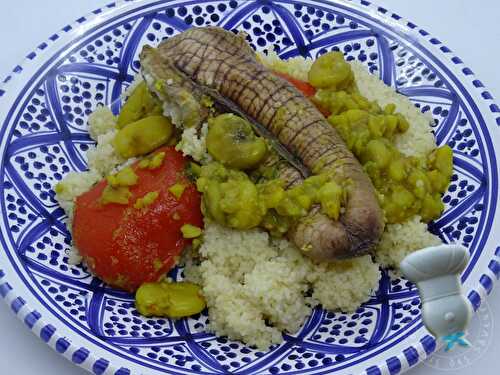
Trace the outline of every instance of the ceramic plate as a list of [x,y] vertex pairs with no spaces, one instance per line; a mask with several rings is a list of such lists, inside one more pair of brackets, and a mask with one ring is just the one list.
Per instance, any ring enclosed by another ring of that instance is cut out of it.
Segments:
[[64,222],[66,216],[54,199],[53,187],[67,172],[86,170],[85,152],[92,143],[86,131],[86,118],[98,104],[112,105],[114,111],[118,110],[120,93],[128,86],[139,69],[138,54],[144,44],[155,44],[192,26],[215,25],[248,32],[253,47],[261,51],[276,50],[283,59],[300,55],[314,57],[333,48],[343,51],[348,59],[357,59],[386,83],[407,96],[424,112],[430,112],[434,118],[434,131],[439,146],[446,143],[453,148],[455,169],[451,185],[443,198],[447,208],[442,217],[430,225],[430,230],[446,242],[459,242],[469,249],[472,258],[461,278],[472,306],[477,309],[499,275],[500,211],[496,208],[499,189],[497,158],[500,154],[500,110],[483,84],[463,62],[444,44],[421,28],[384,9],[359,0],[334,2],[282,0],[270,1],[163,1],[143,0],[113,3],[64,27],[30,52],[22,64],[15,67],[0,89],[0,158],[0,209],[1,213],[0,294],[29,329],[54,349],[75,363],[97,374],[368,374],[395,374],[415,365],[436,350],[436,342],[422,325],[417,292],[404,280],[391,278],[384,272],[378,289],[371,299],[353,314],[334,313],[316,309],[298,333],[284,336],[283,344],[263,352],[206,332],[207,314],[175,321],[141,317],[134,308],[132,296],[108,287],[80,267],[68,265],[69,234]]

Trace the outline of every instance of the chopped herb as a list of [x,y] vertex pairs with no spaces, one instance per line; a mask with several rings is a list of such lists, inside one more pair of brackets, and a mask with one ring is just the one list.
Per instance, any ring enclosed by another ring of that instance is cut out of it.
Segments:
[[111,185],[107,185],[102,192],[100,200],[101,204],[105,205],[111,203],[126,205],[129,203],[129,200],[132,195],[128,187],[124,186],[112,187]]
[[106,178],[110,186],[114,188],[128,186],[132,186],[136,184],[138,180],[138,177],[130,166],[124,168],[115,174],[109,175]]
[[177,183],[173,185],[168,189],[176,198],[176,199],[180,199],[186,187],[185,185],[178,183]]
[[160,192],[154,191],[153,192],[149,192],[142,197],[137,199],[134,205],[134,208],[139,209],[145,208],[152,204],[158,197]]
[[183,235],[183,237],[189,239],[199,237],[202,233],[202,229],[196,226],[189,224],[185,224],[181,227],[181,231]]

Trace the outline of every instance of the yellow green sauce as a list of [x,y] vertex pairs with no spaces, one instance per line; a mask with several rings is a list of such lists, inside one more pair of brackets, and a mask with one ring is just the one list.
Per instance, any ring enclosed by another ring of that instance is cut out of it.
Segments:
[[202,167],[197,183],[198,190],[203,193],[203,214],[222,225],[241,230],[262,226],[274,234],[284,234],[293,221],[306,215],[314,204],[320,204],[323,212],[334,220],[338,220],[342,205],[345,200],[345,187],[333,181],[331,177],[325,174],[312,176],[303,181],[304,182],[285,191],[282,180],[274,179],[259,183],[253,182],[245,172],[227,168],[217,162],[213,162]]
[[383,109],[375,102],[371,102],[358,93],[350,66],[339,52],[332,52],[322,56],[314,62],[309,72],[309,81],[317,90],[312,100],[321,109],[330,113],[328,121],[338,132],[350,150],[362,164],[365,171],[371,179],[379,195],[379,201],[384,211],[387,223],[399,223],[419,214],[424,222],[439,218],[444,208],[440,195],[447,189],[452,174],[453,162],[452,150],[447,146],[438,148],[425,158],[420,158],[405,156],[395,146],[394,141],[396,136],[407,131],[410,125],[403,115],[396,113],[396,105],[390,104]]
[[[357,89],[353,72],[341,53],[333,52],[322,56],[314,62],[309,72],[309,83],[318,89],[312,100],[319,108],[330,113],[328,121],[338,132],[349,148],[361,163],[375,186],[388,223],[399,223],[419,214],[425,222],[439,217],[444,207],[441,201],[441,195],[447,188],[452,172],[452,152],[448,146],[438,148],[426,158],[405,157],[394,145],[395,136],[407,132],[409,124],[405,117],[397,112],[394,104],[387,105],[383,108],[362,96]],[[268,181],[264,183],[254,183],[244,171],[258,168],[266,154],[265,142],[253,133],[251,126],[244,119],[232,114],[224,114],[210,120],[207,141],[208,151],[217,163],[202,166],[197,182],[198,190],[203,193],[203,204],[204,214],[219,223],[237,229],[246,229],[261,226],[274,233],[286,231],[294,220],[307,214],[313,204],[320,204],[322,212],[338,221],[345,198],[345,187],[325,175],[312,176],[299,185],[285,191],[280,181],[275,179],[273,170],[264,171]]]
[[405,156],[394,145],[394,137],[407,131],[409,124],[402,115],[393,113],[393,108],[386,108],[384,112],[375,114],[366,110],[352,109],[337,115],[330,116],[328,120],[332,126],[336,128],[348,147],[362,164],[379,194],[379,201],[385,213],[387,223],[398,223],[403,222],[415,215],[420,215],[423,221],[427,222],[439,217],[444,208],[441,199],[441,194],[447,189],[452,173],[452,150],[447,146],[438,148],[426,158],[420,158]]

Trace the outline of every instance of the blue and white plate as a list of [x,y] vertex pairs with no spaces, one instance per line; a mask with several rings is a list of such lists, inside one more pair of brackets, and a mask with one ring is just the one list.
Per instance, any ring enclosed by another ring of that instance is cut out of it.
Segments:
[[0,88],[0,207],[1,213],[0,294],[27,327],[58,352],[77,364],[98,374],[351,374],[396,374],[421,361],[436,349],[436,341],[422,326],[418,295],[408,282],[383,275],[378,291],[354,314],[332,313],[317,309],[296,335],[285,335],[283,343],[266,353],[206,332],[207,315],[174,321],[141,317],[135,309],[131,295],[109,288],[80,267],[68,265],[69,234],[64,223],[65,215],[54,199],[53,185],[67,173],[86,170],[85,152],[92,143],[86,131],[86,118],[97,105],[114,103],[113,110],[118,111],[118,99],[139,69],[138,54],[144,44],[155,44],[192,26],[216,25],[249,33],[254,48],[263,51],[276,50],[283,59],[300,55],[313,57],[332,49],[341,49],[348,59],[356,59],[364,63],[370,71],[407,96],[424,112],[430,112],[435,120],[434,131],[439,145],[447,143],[453,148],[455,171],[451,185],[443,198],[447,208],[442,217],[429,227],[446,242],[457,241],[469,249],[472,259],[461,277],[470,302],[476,310],[500,274],[500,212],[497,207],[499,189],[497,158],[500,154],[500,110],[483,84],[463,62],[439,40],[431,36],[423,29],[393,13],[362,0],[328,2],[319,0],[201,1],[169,1],[139,0],[111,4],[66,26],[35,48],[21,65],[15,67]]

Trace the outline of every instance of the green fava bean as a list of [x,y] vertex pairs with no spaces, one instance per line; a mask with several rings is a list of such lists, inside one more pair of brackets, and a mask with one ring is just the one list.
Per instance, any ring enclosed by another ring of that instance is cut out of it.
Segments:
[[308,75],[309,83],[316,88],[330,88],[335,90],[350,89],[354,84],[354,76],[350,66],[344,59],[342,52],[329,52],[319,57],[312,65]]
[[162,114],[162,109],[160,104],[150,93],[145,82],[143,81],[136,87],[121,109],[117,121],[117,127],[120,129],[131,123],[151,115],[158,115]]
[[422,207],[420,212],[423,221],[427,222],[440,216],[444,209],[444,205],[441,200],[440,194],[436,194],[432,195],[426,195],[422,202]]
[[392,156],[391,152],[389,147],[383,139],[376,139],[369,141],[364,152],[362,156],[362,160],[365,164],[368,161],[372,161],[376,164],[379,169],[384,169],[390,164]]
[[453,151],[449,146],[445,145],[436,149],[430,156],[430,162],[431,166],[438,170],[438,171],[449,179],[453,172]]
[[224,114],[208,120],[209,128],[206,141],[208,151],[213,158],[227,167],[241,170],[250,169],[258,166],[265,156],[267,152],[267,147],[264,139],[255,135],[251,126],[247,121],[233,114]]
[[113,141],[113,145],[118,154],[125,158],[135,157],[147,154],[152,151],[168,142],[173,132],[173,126],[168,118],[161,116],[150,116],[127,125],[125,128],[119,130]]
[[312,97],[312,101],[319,107],[327,111],[332,115],[337,115],[347,111],[355,109],[364,110],[370,113],[377,114],[382,111],[378,104],[375,102],[370,102],[369,100],[357,93],[349,93],[345,91],[336,91],[333,89],[318,89],[314,96]]
[[201,312],[206,306],[205,302],[201,294],[201,290],[198,285],[186,282],[171,283],[165,282],[157,282],[155,283],[145,283],[140,286],[136,293],[135,299],[136,307],[140,314],[146,316],[164,316],[172,318],[180,318],[190,316]]
[[404,158],[397,158],[391,162],[389,166],[388,173],[390,178],[397,182],[400,182],[404,180],[407,176],[407,167]]

